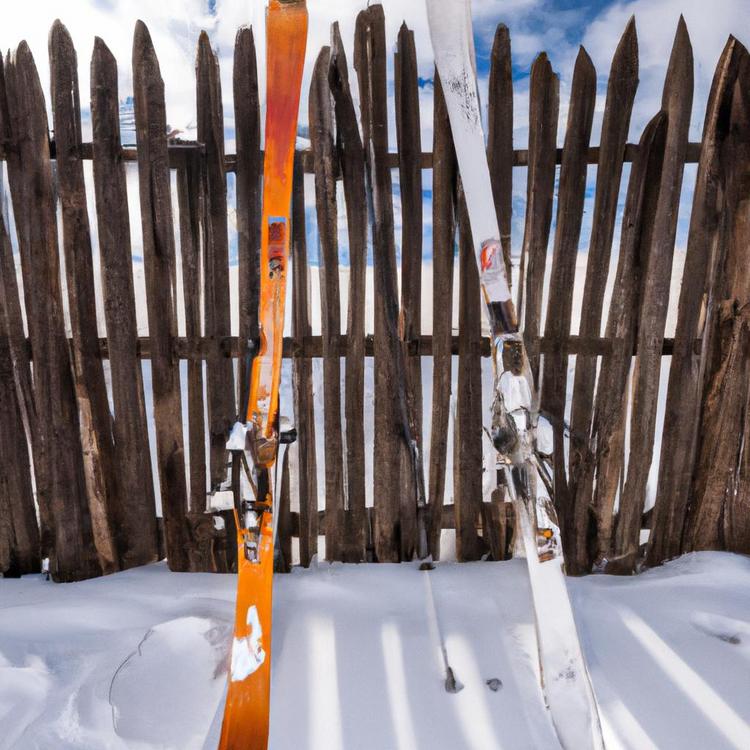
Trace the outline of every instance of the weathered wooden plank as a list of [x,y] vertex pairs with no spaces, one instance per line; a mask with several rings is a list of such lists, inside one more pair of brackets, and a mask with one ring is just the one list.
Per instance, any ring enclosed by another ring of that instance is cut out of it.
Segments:
[[454,465],[455,482],[456,542],[456,558],[463,561],[480,559],[485,550],[486,544],[476,531],[482,512],[482,401],[481,360],[479,350],[482,317],[479,279],[467,209],[462,191],[459,191],[459,343],[457,401],[454,440],[457,461]]
[[511,279],[511,232],[513,192],[512,188],[513,148],[513,80],[510,35],[507,26],[499,24],[496,30],[491,53],[488,102],[488,159],[494,200],[507,275],[509,283]]
[[[0,473],[0,573],[5,576],[17,576],[38,572],[41,566],[39,529],[37,523],[32,484],[27,438],[17,387],[9,333],[5,287],[3,277],[5,268],[0,264],[0,465],[3,469]],[[6,245],[5,253],[12,253],[2,217],[0,217],[0,242]]]
[[[609,270],[610,257],[622,171],[623,156],[638,79],[638,47],[635,20],[631,18],[619,42],[610,69],[601,134],[592,224],[582,302],[579,334],[584,338],[600,336],[604,293]],[[583,462],[592,460],[587,452],[592,413],[597,360],[592,356],[577,356],[571,410],[569,460],[569,483],[574,494]]]
[[50,30],[48,46],[50,63],[51,101],[56,142],[56,164],[57,188],[61,206],[68,302],[73,344],[71,350],[79,415],[87,495],[95,544],[103,573],[110,573],[120,569],[118,542],[115,534],[117,513],[123,512],[115,470],[115,450],[112,431],[112,422],[102,364],[97,351],[98,336],[91,239],[82,161],[79,155],[81,136],[81,121],[76,52],[71,37],[65,26],[57,19]]
[[492,493],[490,502],[482,502],[482,521],[483,537],[488,547],[492,559],[498,561],[507,559],[508,533],[508,517],[506,513],[506,505],[505,498],[508,490],[503,486],[498,486]]
[[722,174],[721,152],[729,131],[730,101],[742,58],[741,45],[730,37],[723,51],[715,72],[708,101],[702,139],[703,147],[697,173],[679,304],[666,404],[658,485],[654,510],[654,521],[647,549],[647,564],[655,565],[678,555],[681,551],[697,445],[698,423],[701,405],[701,391],[708,347],[697,354],[691,344],[695,338],[704,334],[708,319],[713,317],[713,307],[706,309],[706,294],[710,288],[719,258],[714,255],[720,220],[720,204],[719,191]]
[[[13,374],[20,414],[25,434],[28,438],[33,466],[33,474],[39,512],[39,530],[38,549],[42,557],[48,556],[50,546],[51,524],[49,504],[41,500],[49,494],[49,478],[46,460],[46,448],[40,431],[36,429],[37,419],[30,360],[31,348],[25,337],[23,318],[12,248],[4,220],[0,213],[0,294],[3,298],[3,324],[13,365]],[[9,121],[5,91],[3,62],[0,58],[0,110],[3,114],[0,123],[0,134],[3,139],[9,137],[4,125]]]
[[366,177],[372,200],[371,220],[375,283],[375,423],[373,466],[379,477],[379,489],[375,499],[375,553],[379,561],[386,562],[408,557],[416,542],[416,509],[402,503],[401,482],[402,453],[406,450],[403,431],[407,428],[401,408],[401,394],[393,386],[403,384],[398,375],[403,372],[402,350],[398,340],[398,300],[391,176],[387,161],[388,146],[385,25],[382,5],[375,4],[360,12],[357,18],[355,35],[354,66],[358,76],[362,124],[366,155]]
[[[189,360],[203,360],[219,351],[223,357],[238,357],[240,350],[240,342],[237,336],[224,337],[218,340],[199,336],[193,338],[175,337],[173,341],[174,356],[178,359]],[[536,346],[540,354],[549,354],[560,350],[568,354],[584,354],[588,356],[602,356],[612,352],[612,341],[604,337],[585,338],[575,335],[570,335],[557,342],[543,336],[537,339]],[[322,357],[322,337],[317,335],[307,335],[298,339],[293,336],[284,338],[283,357],[289,359]],[[431,357],[433,353],[433,336],[421,334],[417,339],[412,339],[405,348],[409,357]],[[142,359],[151,359],[150,337],[137,338],[136,355]],[[336,350],[344,357],[348,351],[348,334],[341,334],[335,341]],[[364,342],[365,357],[374,357],[374,335],[366,334]],[[482,357],[491,357],[491,343],[489,337],[483,337],[480,342],[480,353]],[[664,338],[661,355],[671,356],[674,346],[674,339]],[[107,338],[99,338],[99,356],[105,359],[109,358]],[[450,336],[449,344],[451,353],[457,356],[459,349],[459,336]],[[28,360],[32,355],[30,343],[21,336],[21,345]],[[701,352],[701,338],[692,341],[693,352]],[[637,342],[634,342],[632,354],[637,354]]]
[[432,344],[433,366],[432,405],[429,469],[429,504],[430,514],[429,549],[434,559],[439,559],[444,497],[452,370],[452,326],[454,247],[456,227],[457,164],[446,106],[438,74],[435,69],[433,139],[434,164],[433,169],[433,323]]
[[668,66],[661,106],[668,118],[663,167],[653,228],[643,282],[638,334],[638,353],[634,369],[631,434],[638,437],[630,443],[627,478],[621,496],[615,530],[613,553],[607,566],[612,572],[630,573],[634,570],[639,550],[640,519],[645,500],[646,484],[652,457],[660,372],[662,340],[666,318],[680,195],[693,94],[693,62],[692,49],[684,20],[681,16]]
[[[596,71],[585,49],[581,47],[575,64],[558,190],[557,217],[545,329],[545,336],[552,341],[559,341],[570,333],[576,264],[583,214],[587,174],[586,153],[590,139],[596,96]],[[541,410],[552,424],[554,460],[554,499],[561,524],[567,566],[576,557],[578,530],[569,495],[565,459],[565,413],[567,386],[568,356],[561,351],[554,351],[544,357],[541,396]]]
[[[399,328],[405,357],[409,342],[418,338],[421,332],[422,230],[422,175],[420,163],[421,145],[421,128],[419,108],[418,76],[414,35],[403,23],[399,31],[395,57],[395,89],[396,129],[399,154],[399,185],[401,201],[401,305]],[[422,514],[421,523],[424,528],[425,505],[422,424],[422,370],[420,357],[405,359],[405,404],[411,437],[415,442],[416,456],[402,451],[402,538],[404,534],[403,519],[408,517],[411,523],[417,522],[413,509]],[[408,559],[416,549],[402,546],[402,556]],[[419,530],[406,529],[407,537],[416,538]]]
[[309,116],[310,136],[315,165],[315,185],[317,220],[321,255],[319,268],[323,351],[325,461],[326,559],[330,561],[341,559],[344,528],[343,439],[341,421],[341,375],[340,358],[332,338],[341,332],[337,225],[336,182],[333,176],[334,153],[331,96],[327,78],[330,62],[330,48],[326,46],[321,49],[315,64],[309,96]]
[[[202,149],[202,144],[192,141],[174,139],[169,142],[168,150],[171,168],[178,168],[182,158],[182,153],[187,149]],[[527,149],[514,149],[512,153],[512,167],[527,167],[529,163],[529,153]],[[698,163],[700,155],[701,142],[689,142],[686,154],[686,163]],[[301,149],[297,151],[302,161],[304,173],[313,174],[312,154],[310,149]],[[632,162],[637,152],[637,144],[625,143],[622,159],[623,163]],[[225,172],[236,172],[238,158],[236,154],[225,154]],[[421,169],[431,169],[433,165],[433,152],[422,152],[420,159]],[[137,161],[137,148],[125,146],[122,152],[122,161]],[[392,169],[399,168],[399,156],[397,152],[388,152],[385,164]],[[588,153],[588,164],[597,164],[599,160],[600,146],[590,146]],[[85,160],[92,158],[92,143],[84,142],[81,146],[81,158]],[[561,164],[563,152],[562,148],[556,148],[556,164]],[[50,156],[54,159],[56,146],[55,141],[50,140]],[[6,151],[0,146],[0,161],[7,159]],[[336,175],[338,180],[343,177],[337,169]],[[263,156],[262,150],[258,155],[262,162]]]
[[237,207],[239,304],[239,335],[241,343],[238,372],[238,411],[242,420],[246,415],[252,358],[247,343],[258,339],[259,269],[261,209],[261,180],[263,164],[260,148],[260,112],[256,55],[252,28],[241,26],[236,35],[234,53],[233,84],[235,127],[237,150],[235,174]]
[[532,346],[540,331],[542,308],[542,296],[552,214],[555,179],[555,156],[559,103],[559,79],[554,73],[545,53],[541,53],[534,62],[531,72],[529,116],[529,163],[527,185],[526,215],[522,253],[525,265],[518,288],[525,284],[523,304],[518,305],[522,316],[524,337],[534,381],[538,386],[539,366],[539,355]]
[[125,166],[121,158],[117,62],[101,38],[96,38],[91,63],[91,109],[93,133],[93,164],[100,263],[113,403],[115,414],[113,429],[119,489],[127,507],[122,506],[116,517],[119,533],[120,560],[123,568],[146,564],[158,559],[155,497],[145,407],[142,375],[138,352],[138,339]]
[[[293,385],[295,421],[298,432],[299,458],[299,509],[300,565],[308,567],[312,558],[318,552],[318,512],[314,401],[312,375],[312,364],[310,360],[300,358],[293,361]],[[292,231],[293,295],[292,330],[294,340],[298,342],[311,334],[309,307],[308,273],[305,228],[304,179],[301,162],[298,157],[294,163],[292,205]]]
[[582,465],[574,497],[575,533],[573,549],[566,557],[567,570],[575,574],[583,573],[609,556],[611,550],[615,503],[624,464],[624,442],[633,346],[635,339],[647,261],[658,199],[668,117],[661,111],[649,123],[643,133],[638,157],[632,166],[624,211],[618,263],[606,331],[613,344],[612,351],[602,359],[592,425],[591,459]]
[[[206,33],[202,32],[199,38],[196,65],[197,135],[199,142],[205,144],[204,178],[205,188],[203,199],[204,324],[206,336],[219,337],[230,335],[229,263],[227,213],[227,190],[224,166],[224,123],[219,64]],[[210,482],[213,487],[225,480],[227,463],[226,440],[236,416],[233,367],[231,360],[217,358],[207,360],[207,393],[210,457]],[[234,529],[228,528],[228,547],[234,546]]]
[[[228,544],[229,537],[236,539],[233,517],[228,528],[232,513],[223,512],[226,533],[222,539],[212,533],[207,533],[206,504],[207,476],[203,361],[188,360],[187,373],[189,472],[189,499],[186,519],[195,543],[192,553],[192,562],[196,570],[226,572],[231,568],[227,560],[228,553],[235,558],[236,543]],[[185,152],[183,165],[177,170],[177,190],[179,221],[179,245],[181,260],[186,336],[201,336],[201,207],[204,185],[199,154]]]
[[[750,206],[748,202],[750,178],[750,154],[748,150],[750,138],[750,57],[745,48],[739,74],[734,86],[732,143],[735,153],[730,158],[736,169],[732,175],[726,195],[731,214],[734,218],[730,246],[734,252],[734,281],[737,285],[738,299],[747,318],[748,303],[749,299],[746,271],[747,267],[747,251],[750,246],[749,222]],[[750,432],[750,394],[747,389],[748,378],[745,378],[746,400],[744,406],[743,444],[737,473],[736,492],[727,498],[724,529],[725,543],[728,550],[746,554],[750,553],[750,471],[750,448],[747,443]]]
[[746,469],[748,409],[750,397],[750,282],[747,271],[750,260],[750,113],[750,56],[740,44],[737,49],[739,60],[728,112],[728,127],[720,158],[720,227],[715,258],[716,268],[707,296],[716,303],[716,314],[710,316],[707,325],[707,365],[704,379],[703,406],[698,432],[700,439],[693,479],[692,498],[686,533],[687,549],[723,549],[747,553],[750,547]]
[[50,558],[50,573],[56,581],[69,581],[98,575],[101,571],[97,558],[86,495],[77,406],[68,347],[65,336],[59,265],[55,208],[48,144],[48,132],[45,102],[33,57],[26,43],[22,41],[12,58],[6,59],[5,74],[8,119],[4,123],[9,150],[8,171],[21,256],[26,314],[34,359],[42,366],[34,367],[34,394],[36,422],[30,428],[39,432],[40,462],[44,462],[47,485],[37,492],[37,499],[49,524],[49,548],[43,550]]
[[151,361],[158,464],[168,561],[171,570],[183,571],[191,568],[191,547],[186,520],[187,500],[179,370],[172,349],[173,338],[176,334],[176,315],[173,283],[175,254],[166,132],[166,118],[163,81],[160,74],[159,65],[148,30],[143,22],[138,21],[135,28],[133,48],[133,74],[140,199],[149,330],[152,351]]
[[346,362],[345,367],[346,471],[347,508],[342,559],[349,562],[358,562],[366,559],[367,534],[365,507],[364,377],[367,246],[367,210],[365,190],[364,153],[349,85],[347,62],[338,24],[332,26],[331,58],[328,79],[334,102],[337,139],[337,154],[342,174],[347,221],[350,270],[348,297]]

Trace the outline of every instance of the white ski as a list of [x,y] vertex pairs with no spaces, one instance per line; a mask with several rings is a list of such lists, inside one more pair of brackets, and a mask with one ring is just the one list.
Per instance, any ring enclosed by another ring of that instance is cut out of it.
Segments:
[[510,293],[501,250],[480,112],[476,75],[470,0],[426,0],[433,50],[447,106],[473,236],[484,301],[492,333],[495,386],[491,434],[497,453],[497,465],[504,473],[523,541],[529,572],[536,624],[542,689],[559,742],[565,750],[598,750],[604,747],[596,702],[582,652],[564,577],[562,550],[554,506],[543,489],[550,483],[537,442],[538,401]]

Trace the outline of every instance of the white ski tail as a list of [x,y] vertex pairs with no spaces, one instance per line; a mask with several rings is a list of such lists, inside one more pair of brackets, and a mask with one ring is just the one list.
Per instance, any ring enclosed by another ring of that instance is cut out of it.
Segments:
[[542,687],[556,733],[564,750],[599,750],[604,747],[597,706],[580,645],[565,580],[559,529],[553,504],[541,488],[549,484],[541,453],[537,449],[538,396],[535,392],[503,262],[482,127],[476,76],[470,0],[426,0],[433,48],[448,111],[474,242],[484,301],[492,332],[495,388],[492,418],[492,440],[515,508],[528,566],[536,623]]

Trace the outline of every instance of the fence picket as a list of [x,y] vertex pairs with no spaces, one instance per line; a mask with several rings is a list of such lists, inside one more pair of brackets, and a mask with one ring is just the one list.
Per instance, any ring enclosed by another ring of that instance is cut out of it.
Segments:
[[[208,36],[204,30],[199,37],[196,65],[197,133],[198,141],[205,146],[203,210],[204,320],[206,336],[218,339],[230,335],[229,267],[226,176],[224,169],[224,120],[218,59],[212,50]],[[225,481],[227,470],[226,440],[236,415],[232,361],[217,347],[216,355],[207,360],[207,391],[210,455],[210,479],[212,487]],[[236,534],[231,513],[224,513],[229,547],[235,546]]]
[[680,196],[693,94],[693,60],[692,49],[685,22],[681,16],[667,71],[662,100],[662,108],[667,114],[667,130],[659,192],[642,289],[642,297],[638,326],[638,352],[633,373],[633,400],[631,420],[631,434],[638,437],[630,443],[627,477],[621,497],[615,528],[613,554],[607,569],[625,572],[634,570],[639,551],[640,522],[645,501],[646,485],[652,458],[661,363],[661,349],[666,319]]
[[430,516],[429,549],[434,559],[439,559],[445,487],[447,448],[452,374],[452,333],[454,250],[456,227],[457,163],[447,111],[438,74],[436,68],[434,73],[433,176],[433,322],[432,343],[433,371],[429,474],[429,504]]
[[688,549],[724,549],[741,553],[750,551],[750,521],[748,517],[748,465],[747,430],[750,420],[747,415],[750,353],[750,285],[747,272],[750,253],[750,236],[747,219],[750,206],[747,187],[750,179],[750,98],[747,91],[750,80],[750,55],[741,47],[737,76],[732,86],[726,139],[721,157],[724,168],[720,185],[720,227],[716,255],[716,267],[708,297],[715,303],[715,311],[707,324],[707,366],[703,384],[703,410],[698,428],[700,437],[687,531]]
[[500,23],[496,30],[491,53],[488,102],[488,160],[501,243],[509,282],[511,278],[511,232],[513,191],[512,174],[514,157],[513,146],[513,81],[510,34],[506,25]]
[[45,101],[34,60],[27,44],[22,42],[13,56],[6,59],[3,97],[7,95],[7,107],[3,113],[5,141],[12,145],[8,150],[8,173],[22,263],[24,298],[33,358],[45,366],[34,368],[35,423],[30,428],[39,433],[40,462],[44,463],[44,482],[36,493],[42,516],[46,517],[43,553],[50,557],[50,573],[56,581],[78,580],[98,575],[101,571],[95,547],[86,490],[77,405],[68,345],[65,334],[58,250],[57,225]]
[[701,352],[696,354],[691,343],[694,339],[705,335],[708,318],[714,315],[713,305],[704,313],[704,293],[708,291],[718,260],[713,254],[720,222],[719,187],[723,167],[722,151],[729,127],[729,104],[742,57],[739,43],[730,37],[718,63],[709,96],[702,140],[703,144],[695,185],[682,284],[680,292],[675,342],[670,368],[661,453],[659,478],[654,509],[654,519],[648,545],[647,562],[652,565],[677,556],[681,551],[697,445],[697,427],[702,398],[701,387],[707,359],[708,346],[705,342]]
[[[133,75],[140,197],[149,330],[158,464],[168,563],[171,571],[191,570],[192,541],[189,537],[186,519],[188,501],[185,470],[179,368],[173,352],[173,340],[176,335],[175,262],[174,229],[171,203],[164,89],[158,62],[148,30],[143,22],[138,21],[135,28],[133,47]],[[210,517],[206,516],[206,523],[211,524]]]
[[73,346],[71,353],[75,375],[75,383],[80,423],[86,486],[95,544],[103,573],[118,571],[121,566],[115,529],[117,516],[124,513],[117,483],[112,424],[102,362],[98,350],[98,335],[92,252],[82,160],[80,158],[81,122],[76,52],[70,35],[64,25],[58,20],[53,24],[49,37],[49,50],[53,123],[57,145],[56,158],[57,187],[61,205],[65,270]]
[[667,121],[665,113],[660,112],[648,124],[641,138],[638,157],[631,170],[623,218],[623,226],[617,269],[608,316],[606,334],[613,344],[612,351],[603,356],[593,414],[591,460],[584,465],[578,481],[574,510],[577,526],[572,555],[568,563],[573,573],[584,573],[611,554],[614,519],[614,507],[624,465],[624,445],[627,410],[630,393],[629,385],[633,348],[641,303],[644,277],[654,219],[663,162]]
[[[583,337],[599,337],[601,330],[602,308],[608,273],[622,171],[623,157],[638,80],[638,47],[635,20],[631,18],[618,44],[610,69],[604,113],[601,130],[594,205],[582,302],[579,335]],[[570,422],[569,477],[570,491],[574,496],[577,491],[578,476],[583,463],[592,460],[587,451],[593,405],[597,359],[591,356],[577,356]]]
[[531,72],[529,116],[529,163],[527,181],[526,215],[522,253],[524,267],[519,285],[519,294],[523,294],[523,302],[518,309],[522,316],[524,341],[527,349],[534,380],[538,386],[539,365],[538,340],[540,329],[542,309],[542,296],[552,214],[555,179],[555,158],[559,103],[559,81],[545,53],[541,53],[534,62]]
[[341,331],[337,223],[336,181],[333,175],[334,154],[331,94],[328,82],[328,71],[330,63],[330,47],[322,47],[315,64],[309,98],[310,136],[314,158],[317,219],[321,253],[319,269],[323,350],[325,457],[326,560],[340,559],[343,542],[344,521],[343,442],[341,419],[341,377],[340,354],[336,344]]
[[[299,456],[299,548],[300,564],[307,568],[318,550],[318,517],[317,472],[315,444],[315,418],[312,373],[312,361],[308,358],[297,358],[293,363],[294,414],[298,432]],[[294,164],[292,206],[292,230],[293,296],[292,329],[294,340],[298,343],[311,334],[309,306],[309,283],[306,244],[304,189],[304,175],[300,158],[296,158]]]
[[483,508],[482,477],[483,470],[482,449],[482,394],[480,346],[482,317],[479,279],[468,213],[462,191],[459,187],[458,211],[459,239],[459,334],[458,376],[454,441],[457,463],[454,468],[456,535],[456,558],[463,561],[479,559],[486,550],[486,543],[477,531]]
[[[402,450],[402,532],[411,540],[416,540],[419,532],[414,526],[418,521],[415,515],[419,494],[424,494],[424,478],[422,426],[422,374],[421,357],[407,357],[410,342],[418,339],[421,332],[422,232],[422,213],[421,128],[419,108],[418,79],[414,34],[403,23],[399,31],[395,57],[395,99],[397,140],[399,153],[399,186],[401,201],[401,308],[399,322],[399,332],[402,340],[405,366],[405,404],[410,431],[418,452],[416,458]],[[402,559],[411,559],[416,548],[402,545]],[[410,525],[404,530],[404,518],[409,518]]]
[[[575,64],[559,183],[556,226],[545,329],[545,336],[553,342],[559,342],[570,333],[576,263],[583,215],[587,173],[586,155],[590,139],[596,96],[596,71],[585,49],[581,47]],[[552,425],[554,457],[554,498],[565,540],[566,563],[570,568],[580,546],[579,533],[586,528],[584,520],[575,516],[569,497],[565,462],[564,429],[567,384],[568,356],[552,343],[553,352],[545,355],[541,391],[541,410]]]
[[354,66],[358,76],[366,159],[366,173],[373,204],[372,228],[375,286],[375,438],[373,465],[379,479],[375,502],[375,526],[374,541],[376,558],[382,562],[396,562],[416,544],[416,509],[410,504],[401,502],[403,455],[405,451],[403,416],[399,409],[400,389],[404,387],[398,376],[403,371],[402,352],[398,337],[398,301],[391,177],[387,161],[388,150],[385,23],[382,5],[375,4],[360,12],[356,20]]
[[113,428],[121,498],[127,498],[127,507],[117,514],[117,522],[121,532],[120,553],[123,569],[157,560],[158,543],[154,486],[149,446],[141,364],[137,352],[138,338],[125,167],[121,159],[117,62],[104,42],[96,38],[91,63],[91,107],[93,134],[93,166],[100,263],[113,403],[115,414]]
[[[38,572],[40,568],[40,539],[33,496],[30,459],[21,403],[19,397],[20,391],[17,387],[8,322],[5,285],[3,277],[6,272],[4,264],[0,264],[0,464],[3,468],[3,478],[0,482],[0,574],[7,576],[18,576]],[[4,244],[3,257],[12,257],[12,248],[3,221],[0,216],[0,243]],[[15,267],[12,271],[15,283]]]
[[350,562],[358,562],[367,559],[367,549],[371,547],[367,526],[366,512],[364,390],[365,325],[367,248],[367,209],[365,191],[364,153],[348,79],[348,66],[338,24],[334,23],[332,29],[331,55],[328,79],[334,102],[338,162],[342,173],[347,222],[349,255],[349,276],[345,378],[346,497],[347,503],[346,525],[342,560]]

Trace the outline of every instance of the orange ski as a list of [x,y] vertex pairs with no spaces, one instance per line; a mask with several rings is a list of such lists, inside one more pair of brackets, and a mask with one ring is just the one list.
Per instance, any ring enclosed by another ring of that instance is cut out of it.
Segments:
[[[290,211],[293,165],[301,82],[307,35],[307,12],[305,0],[270,0],[266,14],[267,66],[265,149],[261,246],[260,341],[252,369],[245,428],[239,427],[249,445],[249,456],[255,469],[254,499],[244,501],[237,512],[238,582],[234,637],[230,673],[219,750],[267,750],[269,729],[271,640],[274,534],[273,499],[269,471],[276,459],[279,441],[278,424],[278,406],[283,337],[285,290],[290,241]],[[229,443],[236,441],[235,428]]]

